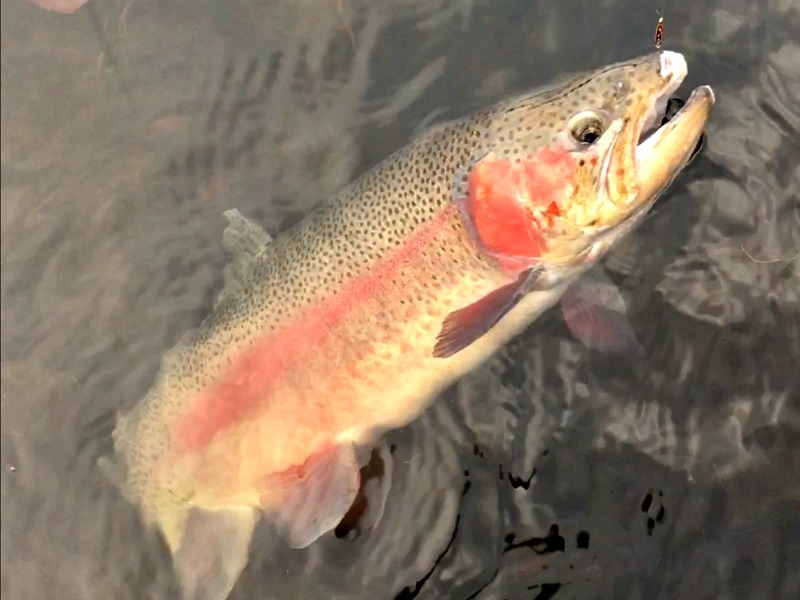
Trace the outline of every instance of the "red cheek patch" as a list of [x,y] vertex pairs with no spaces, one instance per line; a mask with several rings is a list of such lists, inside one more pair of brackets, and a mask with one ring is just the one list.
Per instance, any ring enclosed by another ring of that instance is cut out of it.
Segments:
[[561,213],[559,202],[565,197],[565,191],[570,187],[575,167],[575,159],[569,151],[544,148],[535,154],[533,158],[519,163],[490,154],[475,165],[468,178],[468,210],[474,226],[483,245],[490,251],[501,255],[532,258],[540,256],[547,248],[543,232],[552,226],[553,218]]

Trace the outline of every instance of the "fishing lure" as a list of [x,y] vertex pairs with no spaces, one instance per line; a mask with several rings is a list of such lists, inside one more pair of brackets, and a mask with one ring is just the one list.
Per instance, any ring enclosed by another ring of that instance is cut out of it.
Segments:
[[662,42],[663,38],[664,28],[664,20],[663,16],[659,16],[659,17],[654,35],[653,41],[656,49],[661,49]]
[[664,12],[666,5],[666,0],[663,5],[661,11],[657,11],[658,19],[655,31],[654,33],[653,42],[656,49],[660,50],[662,45],[664,30]]

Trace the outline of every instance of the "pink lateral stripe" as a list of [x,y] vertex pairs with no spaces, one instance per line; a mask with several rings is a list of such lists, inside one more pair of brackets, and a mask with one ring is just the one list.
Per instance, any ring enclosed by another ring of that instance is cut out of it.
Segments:
[[411,236],[409,240],[367,272],[356,277],[330,298],[318,305],[309,307],[302,315],[273,332],[266,334],[249,347],[241,351],[224,374],[194,401],[186,416],[177,422],[173,431],[177,445],[184,451],[201,450],[221,431],[229,427],[260,401],[266,399],[276,379],[328,340],[329,332],[351,312],[358,309],[399,273],[426,245],[431,244],[448,219],[455,215],[455,208],[451,206],[445,209]]

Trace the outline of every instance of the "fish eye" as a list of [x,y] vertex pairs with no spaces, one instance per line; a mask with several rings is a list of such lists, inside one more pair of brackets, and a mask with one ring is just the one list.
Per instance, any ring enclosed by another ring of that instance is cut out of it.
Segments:
[[571,118],[568,125],[570,134],[573,140],[581,144],[590,145],[597,141],[601,136],[605,129],[605,121],[604,116],[595,111],[582,111],[575,115]]

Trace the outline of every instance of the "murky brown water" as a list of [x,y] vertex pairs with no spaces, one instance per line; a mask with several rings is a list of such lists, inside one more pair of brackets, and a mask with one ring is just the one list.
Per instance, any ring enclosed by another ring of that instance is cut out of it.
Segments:
[[[432,122],[460,115],[507,94],[550,82],[559,75],[647,52],[661,2],[493,0],[169,0],[92,0],[72,15],[53,14],[23,0],[2,0],[2,152],[2,595],[9,599],[172,598],[176,593],[168,552],[158,536],[142,527],[137,513],[97,471],[96,460],[108,452],[116,411],[136,404],[149,387],[163,352],[206,314],[221,283],[223,210],[234,206],[275,233]],[[629,241],[605,261],[605,267],[631,298],[633,327],[647,350],[643,359],[625,361],[588,351],[552,316],[535,324],[500,356],[451,390],[415,423],[386,437],[394,449],[389,500],[379,529],[351,540],[328,536],[305,551],[289,551],[262,531],[232,598],[452,598],[775,599],[800,597],[800,263],[800,179],[800,6],[796,0],[667,1],[665,46],[687,54],[690,84],[711,83],[719,98],[705,151]]]

